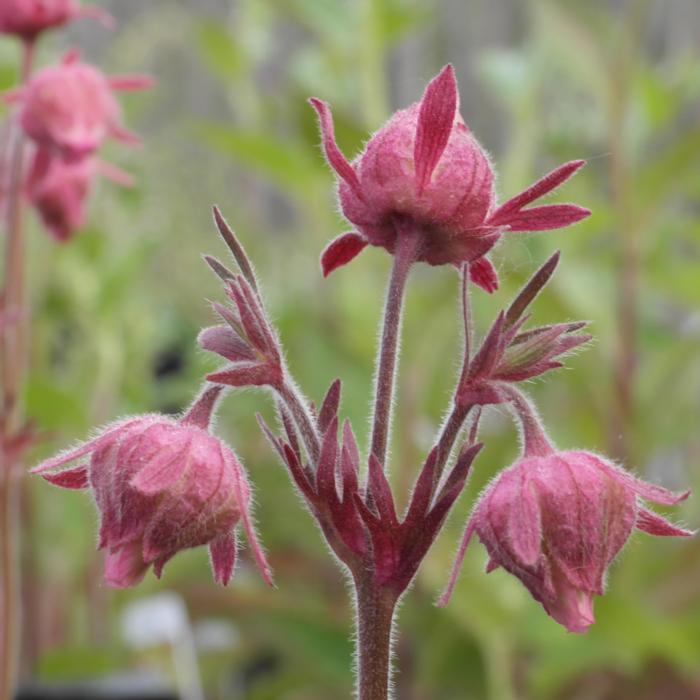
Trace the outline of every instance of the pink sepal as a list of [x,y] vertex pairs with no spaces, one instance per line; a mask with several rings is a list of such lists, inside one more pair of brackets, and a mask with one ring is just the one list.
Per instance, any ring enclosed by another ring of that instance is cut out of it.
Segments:
[[356,172],[339,149],[335,140],[333,118],[328,104],[316,98],[312,97],[309,102],[317,112],[323,141],[324,150],[331,166],[340,177],[349,185],[356,196],[360,199],[364,199],[361,185]]
[[499,287],[499,280],[498,275],[491,261],[486,257],[481,257],[469,264],[469,277],[472,282],[489,293],[495,292]]
[[649,534],[657,536],[681,536],[686,537],[696,535],[695,531],[682,528],[672,523],[658,514],[644,507],[640,507],[638,513],[636,523],[636,528]]
[[220,535],[211,541],[209,545],[210,558],[212,570],[215,582],[225,586],[230,582],[235,568],[235,564],[237,556],[237,542],[234,531]]
[[571,204],[550,204],[526,209],[516,212],[505,220],[498,218],[498,224],[507,226],[511,232],[543,231],[567,227],[589,216],[592,212],[586,208]]
[[456,80],[452,65],[448,64],[428,85],[421,101],[414,145],[414,157],[417,191],[420,195],[430,179],[449,141],[458,107],[458,96]]
[[341,235],[329,243],[321,255],[321,265],[324,278],[336,269],[346,264],[355,258],[368,244],[367,240],[362,236],[355,232],[348,232]]
[[520,211],[523,207],[557,188],[567,180],[582,167],[587,163],[583,160],[574,160],[561,165],[540,179],[524,191],[508,200],[497,208],[492,214],[489,221],[506,220],[510,214]]
[[88,469],[84,466],[80,466],[74,468],[55,473],[46,473],[42,475],[45,480],[56,486],[67,489],[75,489],[77,490],[89,487]]

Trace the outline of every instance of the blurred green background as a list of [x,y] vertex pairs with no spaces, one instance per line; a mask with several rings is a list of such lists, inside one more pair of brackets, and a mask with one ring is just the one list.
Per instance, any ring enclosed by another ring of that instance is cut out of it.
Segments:
[[[556,278],[536,304],[535,321],[590,319],[597,343],[557,373],[529,386],[551,434],[561,446],[584,446],[615,455],[647,478],[673,488],[700,487],[700,4],[695,0],[496,0],[116,0],[104,3],[120,22],[113,33],[85,21],[42,43],[40,61],[52,62],[69,42],[110,72],[149,72],[158,78],[155,90],[125,99],[128,121],[145,139],[141,150],[110,146],[108,156],[138,176],[138,187],[128,192],[103,184],[91,201],[90,226],[69,245],[57,246],[32,220],[30,278],[35,315],[27,410],[49,439],[32,457],[37,459],[86,435],[90,428],[131,412],[182,410],[216,362],[194,346],[199,327],[216,322],[206,300],[223,296],[199,254],[225,255],[211,224],[210,204],[219,204],[253,257],[287,349],[290,366],[307,394],[317,402],[336,375],[344,379],[343,411],[366,438],[375,339],[390,257],[374,248],[324,282],[317,256],[331,236],[347,228],[337,213],[332,176],[321,157],[315,118],[305,99],[314,94],[333,103],[340,146],[351,156],[393,110],[418,99],[426,82],[450,60],[460,81],[462,115],[497,164],[499,196],[507,198],[565,159],[586,158],[590,164],[557,197],[593,208],[594,216],[568,231],[510,237],[494,255],[503,286],[493,297],[474,290],[475,317],[481,330],[531,272],[557,247],[564,255]],[[52,682],[150,666],[172,679],[176,670],[166,648],[136,651],[122,640],[120,617],[131,602],[167,590],[183,595],[195,631],[213,619],[235,631],[224,644],[200,644],[199,662],[207,699],[324,700],[351,696],[351,617],[346,586],[254,422],[255,410],[270,415],[269,396],[247,391],[228,396],[217,426],[245,462],[256,491],[256,519],[275,571],[278,590],[268,590],[245,561],[228,590],[214,587],[203,548],[178,554],[159,582],[151,575],[135,590],[114,593],[101,584],[101,555],[95,552],[96,512],[85,494],[60,492],[34,480],[23,488],[24,673]],[[700,699],[700,540],[672,541],[636,535],[610,573],[608,594],[596,603],[597,622],[585,637],[569,634],[547,617],[519,583],[501,570],[484,576],[485,551],[472,545],[453,602],[445,609],[434,608],[471,503],[487,481],[517,456],[517,439],[505,411],[488,410],[481,433],[486,444],[470,484],[400,610],[396,687],[398,700]],[[450,269],[419,267],[410,281],[391,475],[402,500],[449,402],[459,356],[458,278]],[[0,80],[13,84],[18,46],[4,38],[0,43]],[[691,527],[700,525],[697,498],[672,512]]]

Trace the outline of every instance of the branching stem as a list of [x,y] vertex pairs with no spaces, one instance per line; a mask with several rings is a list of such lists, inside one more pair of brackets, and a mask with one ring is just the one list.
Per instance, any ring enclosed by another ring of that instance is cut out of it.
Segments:
[[400,337],[403,302],[407,279],[412,265],[415,261],[421,240],[421,233],[415,230],[397,225],[397,238],[394,253],[394,262],[386,298],[381,343],[379,351],[378,366],[375,383],[375,398],[372,425],[371,452],[385,469],[390,430],[399,337]]

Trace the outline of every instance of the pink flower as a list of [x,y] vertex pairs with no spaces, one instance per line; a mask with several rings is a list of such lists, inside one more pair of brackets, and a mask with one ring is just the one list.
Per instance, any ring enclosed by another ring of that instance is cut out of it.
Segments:
[[79,159],[94,153],[109,136],[128,143],[139,143],[138,138],[125,130],[121,123],[121,111],[114,94],[116,90],[134,90],[143,89],[152,85],[152,80],[146,76],[107,77],[95,67],[81,62],[77,52],[71,51],[65,57],[61,65],[46,68],[38,72],[25,87],[6,96],[9,101],[16,101],[21,103],[20,122],[26,135],[39,145],[67,159]]
[[91,7],[81,7],[78,0],[3,0],[0,4],[0,32],[14,34],[27,41],[32,41],[44,30],[60,26],[75,18],[88,16],[93,17],[108,25],[112,22],[110,15],[99,8]]
[[[166,562],[180,550],[205,544],[209,545],[215,581],[226,585],[232,576],[237,550],[235,527],[241,519],[264,579],[270,584],[270,571],[254,531],[249,512],[250,491],[244,470],[231,449],[207,431],[214,404],[221,390],[217,387],[206,391],[181,421],[155,414],[136,417],[113,423],[95,437],[78,447],[42,463],[33,470],[55,485],[71,489],[91,488],[101,515],[99,548],[107,550],[105,577],[108,584],[115,587],[128,587],[139,583],[151,565],[159,578]],[[88,455],[90,460],[62,471],[56,469]]]
[[459,99],[453,67],[449,64],[428,85],[421,101],[396,113],[369,141],[364,151],[352,164],[347,161],[335,142],[332,116],[328,105],[314,97],[310,101],[318,113],[326,156],[339,178],[339,197],[343,213],[357,230],[343,234],[328,245],[321,257],[324,276],[351,260],[369,244],[383,247],[393,253],[400,233],[408,229],[421,231],[422,239],[417,259],[435,265],[469,262],[472,281],[490,292],[498,287],[498,275],[485,255],[496,243],[503,232],[546,230],[567,226],[589,216],[589,210],[569,203],[523,208],[560,185],[583,165],[583,160],[564,164],[522,193],[499,207],[495,206],[494,173],[488,157],[458,113]]
[[487,573],[500,566],[519,578],[548,614],[572,632],[583,633],[594,621],[592,596],[604,594],[606,570],[629,538],[634,528],[659,536],[688,536],[694,534],[669,522],[643,505],[640,498],[670,506],[686,498],[689,493],[677,494],[640,480],[604,458],[585,451],[554,451],[543,449],[540,442],[540,454],[533,450],[499,475],[483,493],[470,518],[447,591],[441,600],[443,604],[449,599],[469,540],[475,531],[489,553]]
[[45,148],[37,148],[27,180],[26,190],[28,199],[35,207],[49,233],[59,242],[65,242],[71,239],[75,232],[84,226],[86,201],[96,177],[101,173],[119,184],[129,187],[133,184],[131,177],[117,168],[92,157],[68,161],[60,157],[52,156]]

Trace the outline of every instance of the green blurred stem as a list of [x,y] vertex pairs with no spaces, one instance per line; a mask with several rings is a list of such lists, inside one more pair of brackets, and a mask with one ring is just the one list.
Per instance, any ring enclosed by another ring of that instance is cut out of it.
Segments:
[[[20,593],[18,543],[19,501],[19,485],[14,476],[22,471],[17,455],[7,452],[6,447],[22,428],[24,420],[21,398],[26,360],[26,342],[28,310],[25,299],[25,244],[23,232],[23,180],[24,138],[19,125],[15,124],[11,147],[7,187],[7,219],[4,279],[2,298],[5,325],[1,334],[0,374],[2,378],[2,395],[0,444],[2,491],[0,495],[0,558],[2,562],[2,636],[0,647],[0,700],[11,700],[14,694],[19,659],[20,637],[19,621],[21,600]],[[23,43],[21,85],[25,84],[31,73],[35,50],[34,41],[27,41]]]
[[386,468],[386,462],[397,361],[398,344],[400,335],[403,302],[407,280],[413,263],[416,259],[421,241],[421,232],[408,228],[404,228],[397,224],[397,234],[394,252],[394,261],[385,304],[381,344],[379,349],[378,366],[375,385],[375,398],[372,425],[371,452],[383,467]]

